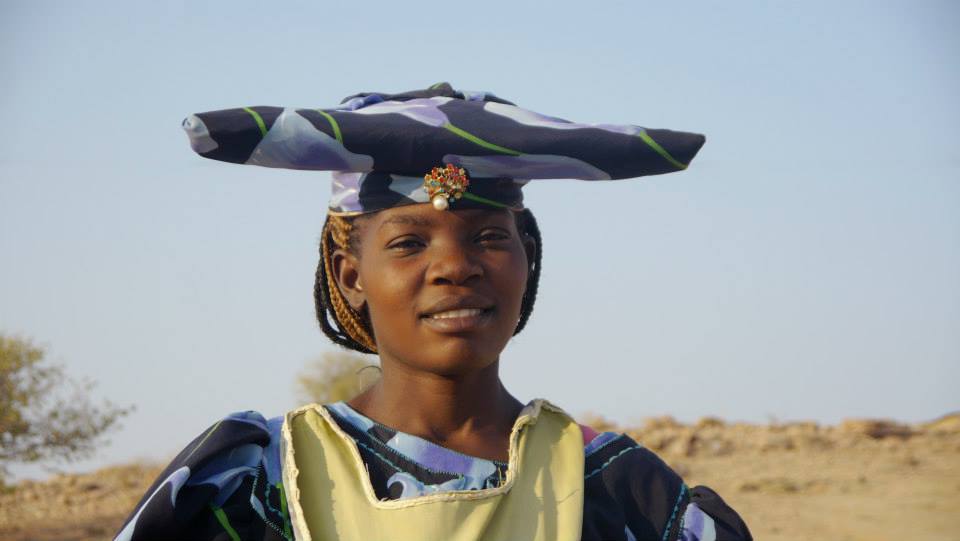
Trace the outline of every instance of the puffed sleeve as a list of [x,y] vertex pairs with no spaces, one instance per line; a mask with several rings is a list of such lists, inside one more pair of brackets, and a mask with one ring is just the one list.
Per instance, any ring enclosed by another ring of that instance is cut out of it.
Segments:
[[601,445],[587,446],[584,489],[585,493],[584,520],[582,538],[586,540],[661,541],[752,541],[752,536],[743,520],[711,489],[701,486],[690,489],[677,474],[655,454],[627,436],[605,433]]
[[248,411],[232,414],[215,423],[184,448],[151,485],[115,537],[116,541],[135,541],[161,539],[236,540],[279,540],[292,538],[280,474],[279,455],[279,434],[282,418],[266,419],[258,412]]

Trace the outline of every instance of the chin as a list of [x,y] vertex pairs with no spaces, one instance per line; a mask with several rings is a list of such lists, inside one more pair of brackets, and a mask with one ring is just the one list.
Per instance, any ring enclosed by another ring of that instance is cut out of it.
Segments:
[[441,343],[433,345],[429,348],[420,350],[413,356],[410,364],[421,370],[441,376],[455,376],[467,374],[479,371],[495,363],[498,359],[503,348],[492,348],[489,342],[478,344],[472,340],[455,337],[449,337]]

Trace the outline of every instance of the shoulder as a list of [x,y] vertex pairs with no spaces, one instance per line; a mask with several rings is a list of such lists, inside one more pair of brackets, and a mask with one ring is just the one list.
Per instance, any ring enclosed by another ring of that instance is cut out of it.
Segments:
[[170,463],[154,482],[130,515],[116,538],[125,540],[167,538],[213,538],[225,531],[232,537],[235,533],[245,539],[270,539],[270,531],[279,529],[282,539],[286,516],[280,511],[284,500],[280,483],[279,436],[282,417],[268,419],[254,410],[230,414],[215,422],[190,442]]
[[706,487],[688,488],[681,477],[658,456],[626,435],[607,432],[595,437],[585,448],[585,478],[584,539],[635,539],[678,540],[693,539],[746,540],[751,539],[748,529],[738,515],[714,492]]
[[597,433],[588,440],[586,436],[589,429],[584,429],[585,437],[585,477],[604,476],[611,478],[620,478],[627,472],[649,476],[662,477],[671,480],[680,481],[679,476],[664,462],[654,453],[625,434],[610,432]]

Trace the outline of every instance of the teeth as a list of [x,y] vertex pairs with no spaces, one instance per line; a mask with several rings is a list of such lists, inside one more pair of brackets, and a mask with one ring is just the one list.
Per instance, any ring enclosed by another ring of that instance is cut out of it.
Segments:
[[480,315],[484,311],[480,309],[460,309],[458,310],[454,310],[437,313],[430,316],[433,319],[441,319],[460,318],[476,316]]

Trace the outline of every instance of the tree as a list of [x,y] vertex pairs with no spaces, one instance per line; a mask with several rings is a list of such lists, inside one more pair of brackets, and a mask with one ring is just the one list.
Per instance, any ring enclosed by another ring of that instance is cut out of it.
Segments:
[[379,376],[379,367],[370,363],[367,358],[344,352],[326,352],[318,359],[309,363],[302,373],[297,376],[297,386],[299,397],[306,402],[329,403],[351,398],[373,384]]
[[52,460],[69,461],[89,456],[102,440],[105,433],[116,427],[120,418],[128,414],[133,408],[119,408],[106,401],[95,405],[90,399],[90,391],[95,385],[89,381],[78,382],[68,377],[62,367],[45,361],[45,351],[26,339],[0,334],[0,486],[11,463],[27,463]]

